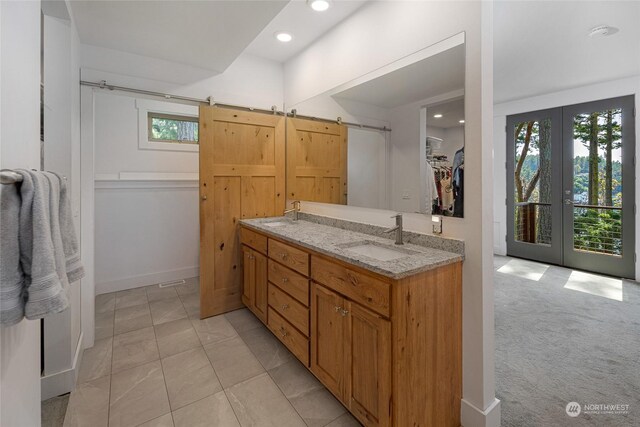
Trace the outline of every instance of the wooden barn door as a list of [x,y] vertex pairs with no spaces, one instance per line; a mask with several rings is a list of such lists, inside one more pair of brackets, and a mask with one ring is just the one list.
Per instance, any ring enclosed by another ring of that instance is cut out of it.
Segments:
[[287,190],[289,199],[339,204],[347,205],[347,130],[346,126],[331,123],[295,118],[287,118],[287,161],[288,175]]
[[285,203],[285,119],[280,116],[211,107],[200,106],[200,317],[205,318],[242,307],[242,252],[238,235],[239,219],[275,216],[283,214]]

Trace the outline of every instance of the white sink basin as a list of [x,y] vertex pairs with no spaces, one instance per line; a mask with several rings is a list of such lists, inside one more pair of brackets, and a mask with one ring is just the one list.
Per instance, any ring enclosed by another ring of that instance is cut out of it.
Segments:
[[293,223],[286,221],[272,221],[274,222],[269,222],[262,224],[268,227],[278,227],[287,225],[291,225]]
[[391,261],[403,258],[413,254],[413,251],[405,251],[397,250],[372,243],[365,243],[345,248],[344,249],[367,257],[381,261]]

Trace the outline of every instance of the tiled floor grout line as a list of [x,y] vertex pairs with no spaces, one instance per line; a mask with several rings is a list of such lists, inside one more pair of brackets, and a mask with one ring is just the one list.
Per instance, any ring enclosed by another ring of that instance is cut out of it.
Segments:
[[[287,397],[282,389],[279,384],[275,380],[271,374],[270,370],[261,362],[248,344],[236,329],[238,335],[263,367],[270,378],[274,383],[281,393],[290,404],[294,410],[298,415],[305,425],[309,426],[308,425],[291,400]],[[326,424],[324,426],[328,425],[342,416],[346,413],[348,413],[348,411],[341,402],[337,401],[346,411],[335,418],[331,420]],[[273,335],[268,327],[262,323],[254,328],[249,329],[245,332],[264,327],[269,333]],[[284,349],[293,355],[293,353],[283,344]],[[271,369],[274,369],[287,363],[292,363],[290,362],[286,362]],[[309,371],[309,372],[312,376],[314,374]],[[326,389],[323,384],[322,387]],[[233,325],[231,326],[235,329]],[[297,358],[294,360],[298,360]],[[244,382],[249,380],[245,380]]]
[[[241,423],[236,410],[231,402],[231,399],[229,398],[228,391],[231,387],[253,379],[263,374],[263,372],[245,380],[232,385],[227,388],[223,387],[223,390],[228,401],[240,426],[242,427],[242,423]],[[244,339],[240,334],[240,331],[226,318],[225,314],[221,314],[234,330],[236,332],[237,336],[249,350],[256,359],[264,369],[264,366],[256,356]],[[228,338],[219,342],[225,341],[232,338]]]
[[110,405],[112,393],[113,379],[113,365],[114,353],[115,331],[115,316],[116,308],[117,292],[115,292],[114,295],[113,313],[114,311],[113,320],[113,334],[111,338],[111,364],[109,374],[109,392],[107,406],[107,426],[109,426],[110,420],[110,413],[111,409]]
[[[273,382],[284,397],[298,415],[304,424],[308,425],[307,423],[288,397],[286,395],[282,389],[275,380],[271,374],[270,371],[260,360],[237,330],[238,335],[256,358],[262,366],[269,377]],[[272,334],[268,327],[261,323],[261,324],[249,330],[257,329],[263,327],[265,327],[268,333]],[[283,345],[286,351],[293,355],[287,348]],[[288,361],[284,363],[289,363]],[[278,366],[285,365],[283,364]]]
[[[232,387],[245,381],[253,379],[262,374],[261,373],[246,380],[237,383],[225,388],[220,382],[222,390],[231,408],[238,423],[238,425],[242,427],[238,414],[231,401],[228,394],[228,390]],[[255,358],[255,354],[251,350],[242,337],[241,337],[239,332],[236,328],[227,318],[225,314],[221,314],[225,320],[232,328],[236,332],[237,336],[247,346]],[[235,338],[237,337],[230,337],[210,344],[214,344],[224,342]],[[207,355],[216,376],[219,379],[217,372],[211,361]],[[261,362],[258,360],[259,364]]]
[[[241,331],[230,321],[225,314],[221,315],[234,331],[236,336],[228,337],[205,345],[214,345],[234,339],[238,337],[248,349],[265,371],[225,388],[220,381],[220,378],[209,357],[205,348],[206,347],[196,329],[194,321],[200,320],[199,317],[192,317],[187,309],[183,298],[193,294],[189,293],[184,295],[179,294],[176,289],[176,294],[185,313],[191,327],[195,332],[200,346],[185,350],[177,354],[193,350],[198,348],[205,352],[208,361],[229,405],[230,405],[238,424],[241,425],[238,413],[232,404],[229,392],[230,388],[242,383],[250,381],[266,373],[268,377],[276,386],[283,397],[287,401],[304,424],[308,425],[302,416],[277,382],[270,371],[251,348],[245,339],[242,334],[261,328],[271,334],[271,331],[261,322],[255,326]],[[150,308],[150,304],[147,287],[143,287],[145,290],[146,303],[137,305],[146,305],[149,310],[156,348],[158,352],[158,361],[160,364],[166,396],[169,403],[169,408],[173,423],[175,426],[174,411],[171,407],[171,403],[168,392],[168,387],[156,332],[153,317]],[[113,330],[111,348],[111,367],[109,376],[110,384],[109,388],[108,411],[107,423],[109,422],[110,414],[110,404],[112,393],[114,371],[113,373],[115,338],[117,336],[145,328],[140,328],[118,334],[115,334],[116,294],[119,292],[114,292],[113,325]],[[219,392],[215,392],[176,409],[176,411],[194,404],[212,396]],[[324,426],[330,424],[339,418],[343,416],[345,412],[339,415],[328,422]],[[271,369],[293,362],[290,360]],[[283,348],[290,354],[292,353],[283,344]],[[162,298],[161,300],[174,298]],[[171,357],[176,355],[165,356]],[[162,414],[161,417],[167,414]],[[143,366],[143,364],[137,366]]]
[[[155,329],[155,325],[153,325],[153,317],[151,314],[152,320],[152,328],[157,351],[158,351],[158,361],[160,365],[163,378],[163,382],[165,387],[165,391],[169,408],[169,412],[171,416],[174,427],[175,427],[175,421],[173,418],[173,412],[171,407],[171,403],[168,392],[168,387],[166,381],[166,377],[164,372],[164,368],[161,357],[159,348],[158,341]],[[147,295],[147,301],[148,299],[148,293]],[[160,417],[164,415],[163,413]],[[148,420],[147,422],[152,420]],[[145,292],[146,294],[146,289]],[[143,424],[145,423],[140,423]]]
[[234,414],[234,418],[235,417],[238,424],[238,425],[242,427],[242,423],[241,423],[235,408],[231,401],[227,392],[228,388],[226,389],[225,390],[224,386],[222,391],[224,394],[226,399]]
[[[182,299],[182,296],[178,294],[179,297],[184,309],[187,314],[187,319],[197,336],[200,346],[204,352],[207,359],[217,380],[221,387],[221,390],[224,394],[228,404],[231,408],[238,423],[238,425],[241,425],[237,415],[233,406],[230,401],[222,384],[216,370],[207,353],[204,345],[202,341],[193,324],[193,320],[189,314],[186,308]],[[216,394],[217,392],[184,406],[182,407],[186,407]],[[227,340],[217,341],[220,342]],[[173,410],[172,412],[172,418],[173,416]],[[174,421],[174,427],[175,425],[175,419]]]

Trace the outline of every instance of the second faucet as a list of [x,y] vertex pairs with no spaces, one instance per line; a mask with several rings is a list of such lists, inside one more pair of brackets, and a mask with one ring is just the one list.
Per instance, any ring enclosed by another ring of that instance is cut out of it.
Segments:
[[396,219],[396,223],[395,227],[390,228],[384,231],[388,233],[395,231],[396,235],[394,236],[396,237],[395,242],[396,245],[403,245],[403,219],[402,214],[399,213],[391,217]]

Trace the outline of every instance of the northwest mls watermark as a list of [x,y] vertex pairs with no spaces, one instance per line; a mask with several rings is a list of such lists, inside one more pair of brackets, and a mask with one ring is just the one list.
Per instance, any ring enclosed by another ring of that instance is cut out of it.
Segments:
[[572,417],[576,417],[581,414],[586,415],[624,415],[629,414],[630,408],[629,404],[608,403],[604,404],[600,403],[579,404],[578,402],[569,402],[566,406],[565,410],[568,416]]

